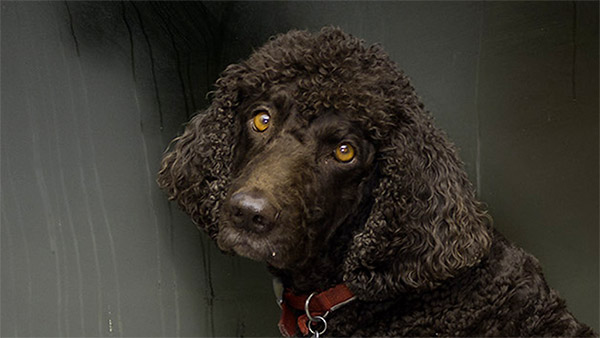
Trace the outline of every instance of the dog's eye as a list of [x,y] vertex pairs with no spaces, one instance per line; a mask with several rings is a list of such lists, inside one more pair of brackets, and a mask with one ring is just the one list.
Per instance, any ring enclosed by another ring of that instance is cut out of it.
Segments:
[[271,117],[270,116],[267,112],[263,111],[261,111],[254,116],[253,121],[253,127],[255,131],[259,132],[263,132],[267,129],[268,129]]
[[334,155],[337,160],[341,162],[348,162],[352,160],[354,158],[355,154],[354,148],[349,144],[347,143],[341,143],[341,144],[337,146],[334,152]]

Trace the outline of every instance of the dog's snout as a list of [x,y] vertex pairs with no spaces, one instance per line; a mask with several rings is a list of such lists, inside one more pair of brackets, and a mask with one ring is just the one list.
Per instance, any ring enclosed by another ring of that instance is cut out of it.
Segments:
[[234,225],[252,232],[261,233],[271,230],[277,217],[277,211],[276,209],[263,194],[257,191],[251,191],[247,192],[237,192],[232,195],[229,201],[229,205]]

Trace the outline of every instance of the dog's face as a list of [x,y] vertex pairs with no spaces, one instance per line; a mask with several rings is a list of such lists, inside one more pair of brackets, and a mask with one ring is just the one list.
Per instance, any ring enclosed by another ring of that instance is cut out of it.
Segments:
[[329,274],[336,282],[342,280],[364,299],[381,299],[408,289],[429,288],[477,263],[489,249],[491,239],[488,228],[489,220],[483,206],[478,202],[452,145],[434,125],[408,80],[380,46],[365,47],[360,40],[332,27],[317,33],[294,31],[278,36],[253,53],[246,61],[228,66],[217,82],[211,107],[194,117],[163,159],[157,183],[190,215],[196,225],[216,240],[221,249],[266,262],[284,272],[308,272],[306,279],[319,274]]
[[240,141],[235,150],[232,182],[222,209],[217,240],[220,248],[253,259],[265,261],[276,268],[290,268],[313,255],[317,247],[321,247],[340,226],[348,223],[363,199],[363,193],[373,172],[374,148],[358,124],[342,112],[331,110],[309,119],[299,108],[292,89],[280,86],[259,97],[249,99],[241,105],[237,114]]

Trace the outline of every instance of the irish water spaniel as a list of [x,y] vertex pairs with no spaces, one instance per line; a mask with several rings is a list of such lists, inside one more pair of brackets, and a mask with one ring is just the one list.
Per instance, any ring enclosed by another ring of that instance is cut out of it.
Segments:
[[283,283],[281,330],[284,335],[379,336],[587,336],[595,333],[573,317],[556,291],[548,287],[537,260],[509,242],[494,229],[483,205],[478,201],[453,146],[434,124],[407,78],[378,45],[367,47],[361,41],[335,28],[325,28],[316,34],[298,30],[277,36],[240,63],[228,66],[217,81],[211,107],[195,116],[164,157],[157,182],[224,251],[267,262],[269,269]]

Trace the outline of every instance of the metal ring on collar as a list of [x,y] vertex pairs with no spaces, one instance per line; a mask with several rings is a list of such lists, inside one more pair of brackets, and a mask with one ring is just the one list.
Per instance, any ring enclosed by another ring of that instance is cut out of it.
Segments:
[[[316,319],[314,320],[313,320],[309,318],[309,322],[307,324],[309,331],[314,335],[316,334],[317,337],[323,334],[324,334],[327,329],[327,321],[321,316],[316,316],[311,318]],[[323,323],[323,329],[319,331],[317,331],[313,330],[311,324],[316,322],[319,321]]]
[[311,322],[315,322],[319,320],[317,319],[319,316],[314,317],[310,314],[309,307],[310,302],[312,298],[316,293],[317,292],[312,292],[308,297],[305,302],[305,307],[304,305],[305,312],[308,318]]

